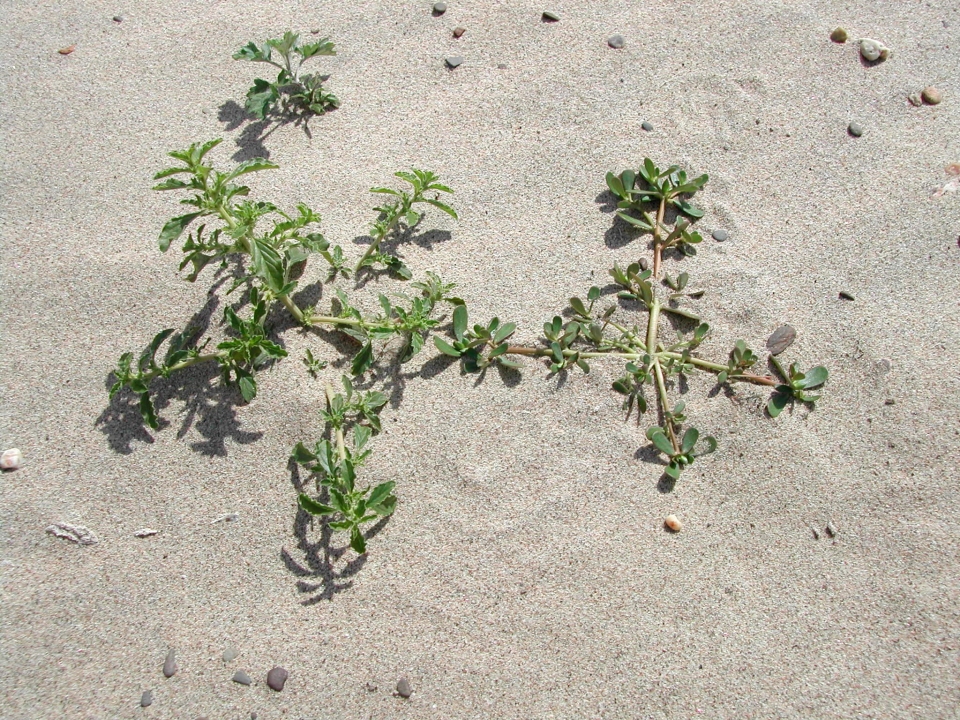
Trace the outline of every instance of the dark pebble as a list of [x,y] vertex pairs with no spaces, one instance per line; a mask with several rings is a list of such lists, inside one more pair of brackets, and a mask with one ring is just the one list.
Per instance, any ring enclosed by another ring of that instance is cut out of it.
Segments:
[[896,404],[896,403],[895,399],[889,398],[885,400],[884,404],[888,406],[891,406]]
[[458,56],[446,58],[445,62],[449,68],[453,69],[459,66],[463,63],[463,58]]
[[466,31],[466,29],[462,27],[458,27],[453,30],[453,37],[456,38],[460,38]]
[[543,21],[550,22],[557,22],[560,20],[560,16],[556,13],[551,11],[544,11],[542,14]]
[[124,16],[120,15],[116,15],[112,18],[114,22],[119,23],[123,22],[124,18]]
[[234,675],[232,679],[236,683],[248,686],[252,684],[252,680],[247,673],[242,670],[238,670]]
[[608,44],[610,48],[616,49],[620,49],[624,47],[624,39],[622,35],[617,34],[608,38]]
[[141,707],[147,707],[153,704],[153,701],[152,691],[148,690],[143,692],[140,701]]
[[446,3],[442,2],[438,2],[433,5],[433,11],[435,15],[441,15],[445,13],[447,9]]
[[409,681],[406,677],[402,677],[398,682],[396,688],[397,692],[401,697],[405,698],[409,698],[412,694],[413,691]]
[[276,666],[269,671],[267,677],[267,683],[270,688],[278,692],[283,690],[286,681],[288,677],[288,672],[283,668],[279,666]]
[[862,136],[864,130],[860,124],[855,122],[851,122],[848,126],[848,132],[851,136],[856,137]]
[[791,325],[782,325],[770,336],[766,342],[766,346],[771,355],[777,355],[781,353],[791,345],[796,339],[796,331]]
[[175,650],[171,649],[168,654],[163,665],[163,673],[166,678],[172,677],[177,671],[177,667],[175,655]]
[[721,229],[712,231],[712,236],[715,240],[719,242],[723,242],[727,240],[729,236],[728,231]]
[[654,129],[652,124],[651,123],[647,121],[643,121],[641,125],[641,128],[645,131],[649,132],[653,130]]
[[855,299],[852,295],[844,291],[840,291],[839,294],[839,298],[842,299],[850,301],[854,301]]

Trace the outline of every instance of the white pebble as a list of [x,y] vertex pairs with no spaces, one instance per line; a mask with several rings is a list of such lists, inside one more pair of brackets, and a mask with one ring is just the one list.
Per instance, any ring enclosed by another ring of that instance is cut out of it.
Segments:
[[16,448],[12,448],[3,452],[0,456],[0,469],[7,470],[14,470],[18,469],[22,460],[22,454],[20,450]]
[[134,536],[140,538],[150,537],[159,533],[159,531],[154,529],[148,528],[144,528],[134,532]]
[[676,515],[671,514],[665,518],[664,523],[668,528],[674,532],[679,532],[683,526],[681,522]]
[[66,539],[72,542],[84,545],[91,545],[99,543],[98,537],[90,530],[84,526],[72,525],[64,522],[60,522],[46,527],[46,532],[60,538]]
[[863,38],[860,43],[860,53],[865,59],[871,62],[879,60],[886,60],[889,55],[889,49],[879,41],[869,38]]

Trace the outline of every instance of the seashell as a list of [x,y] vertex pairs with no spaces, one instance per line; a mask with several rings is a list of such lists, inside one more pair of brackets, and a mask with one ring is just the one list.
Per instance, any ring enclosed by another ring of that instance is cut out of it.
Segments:
[[5,470],[15,470],[19,468],[22,460],[22,454],[20,450],[16,448],[12,448],[3,452],[0,456],[0,469]]
[[860,43],[860,52],[864,59],[870,62],[874,62],[878,60],[882,61],[887,59],[889,55],[889,49],[879,41],[869,38],[863,38]]
[[666,517],[664,521],[665,526],[674,532],[678,532],[682,530],[683,525],[676,515],[671,514]]

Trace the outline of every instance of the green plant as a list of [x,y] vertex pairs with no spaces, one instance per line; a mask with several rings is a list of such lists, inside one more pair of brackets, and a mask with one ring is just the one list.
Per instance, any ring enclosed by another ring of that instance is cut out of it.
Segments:
[[[279,69],[276,81],[272,82],[257,78],[248,92],[245,106],[247,111],[262,120],[279,106],[281,114],[310,112],[316,114],[322,114],[331,109],[339,107],[340,103],[336,96],[324,89],[323,83],[328,77],[317,74],[301,74],[302,64],[312,57],[335,55],[334,44],[325,37],[313,43],[300,44],[298,34],[288,31],[279,39],[269,39],[259,46],[254,42],[250,42],[233,55],[233,59],[270,64]],[[279,62],[273,58],[276,51]]]
[[[544,336],[539,347],[507,345],[504,341],[517,327],[512,323],[492,326],[505,328],[501,337],[477,325],[472,335],[466,331],[466,308],[458,324],[455,311],[453,343],[436,336],[433,342],[442,353],[462,358],[464,372],[476,372],[495,362],[516,366],[511,356],[545,357],[553,374],[576,368],[589,373],[591,360],[615,357],[625,361],[624,374],[611,384],[614,391],[624,396],[623,408],[629,417],[636,408],[639,417],[649,410],[644,388],[652,386],[661,423],[648,428],[646,437],[667,459],[665,474],[675,480],[696,458],[716,451],[716,439],[686,425],[685,402],[671,403],[667,384],[696,371],[715,373],[720,384],[740,381],[775,388],[767,410],[775,418],[788,403],[796,400],[812,403],[819,398],[805,392],[826,383],[828,372],[821,365],[802,375],[794,365],[787,374],[773,355],[769,358],[787,384],[779,383],[774,377],[749,371],[759,360],[742,339],[736,341],[726,363],[712,362],[695,354],[708,337],[711,329],[685,301],[701,299],[705,291],[689,289],[690,274],[682,271],[675,279],[667,275],[658,283],[665,249],[677,249],[681,258],[695,255],[702,236],[690,229],[691,223],[704,214],[689,202],[691,197],[708,183],[706,174],[691,180],[676,165],[661,171],[648,157],[637,172],[607,173],[607,185],[618,199],[619,217],[652,236],[653,269],[646,269],[646,260],[610,269],[616,295],[626,311],[646,313],[645,327],[635,322],[614,320],[619,308],[616,304],[598,307],[605,290],[591,286],[585,301],[577,296],[569,299],[567,322],[559,315],[544,325]],[[665,339],[660,320],[665,313],[691,328],[674,339]],[[665,209],[672,205],[681,213],[671,227],[665,220]]]
[[[325,491],[329,496],[329,504],[322,502],[323,497],[314,498],[304,492],[298,498],[299,506],[312,515],[328,518],[331,529],[350,532],[350,545],[358,553],[366,553],[366,542],[362,530],[363,525],[391,515],[395,509],[398,498],[394,495],[395,481],[387,481],[374,487],[358,488],[356,470],[362,466],[371,452],[366,447],[373,431],[380,431],[379,411],[388,399],[383,393],[375,391],[366,393],[356,392],[350,379],[344,375],[342,379],[346,394],[334,394],[331,385],[326,386],[327,408],[321,415],[334,437],[334,443],[322,438],[312,449],[299,442],[291,453],[295,461],[309,470],[315,479],[317,493]],[[349,447],[345,441],[345,430],[348,426],[353,428],[353,444]]]

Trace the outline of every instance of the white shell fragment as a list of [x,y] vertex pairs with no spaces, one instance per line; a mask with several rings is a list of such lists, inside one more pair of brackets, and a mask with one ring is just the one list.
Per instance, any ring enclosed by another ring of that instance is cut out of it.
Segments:
[[99,543],[99,538],[90,530],[83,526],[77,526],[62,522],[47,526],[46,532],[60,538],[66,539],[72,542],[84,545],[92,545]]
[[144,538],[149,537],[155,535],[159,533],[159,531],[154,529],[148,528],[144,528],[133,532],[134,536],[138,538]]
[[889,55],[889,49],[879,41],[869,38],[863,38],[860,43],[860,52],[864,59],[871,62],[879,60],[886,60]]
[[211,522],[210,524],[215,524],[221,522],[231,522],[235,521],[239,518],[239,514],[235,512],[231,513],[228,513],[220,516]]
[[22,454],[20,450],[16,448],[12,448],[3,452],[0,456],[0,469],[7,470],[14,470],[18,469],[22,460]]
[[681,522],[676,515],[671,514],[665,518],[664,523],[671,531],[675,532],[679,532],[683,526]]

